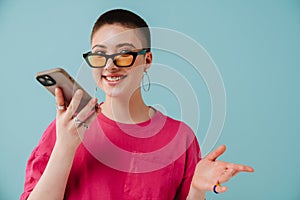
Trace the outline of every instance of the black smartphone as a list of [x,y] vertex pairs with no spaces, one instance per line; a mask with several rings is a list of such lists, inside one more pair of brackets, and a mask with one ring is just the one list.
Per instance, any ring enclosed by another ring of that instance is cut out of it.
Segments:
[[83,92],[83,96],[76,112],[79,112],[89,101],[92,97],[67,73],[64,69],[60,68],[54,68],[45,71],[39,72],[36,75],[36,80],[40,83],[49,91],[54,95],[55,95],[55,88],[59,87],[60,88],[62,89],[64,95],[65,105],[68,106],[73,96],[77,89],[81,89]]

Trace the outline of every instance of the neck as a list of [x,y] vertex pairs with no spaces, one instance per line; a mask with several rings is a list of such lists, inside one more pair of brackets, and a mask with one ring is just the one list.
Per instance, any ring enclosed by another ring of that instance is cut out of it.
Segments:
[[148,120],[153,116],[155,111],[146,105],[143,100],[142,97],[140,89],[137,89],[133,94],[132,96],[126,98],[122,97],[112,97],[107,95],[105,101],[102,105],[101,107],[102,111],[103,114],[109,118],[115,121],[123,123],[130,123],[128,124],[140,123]]

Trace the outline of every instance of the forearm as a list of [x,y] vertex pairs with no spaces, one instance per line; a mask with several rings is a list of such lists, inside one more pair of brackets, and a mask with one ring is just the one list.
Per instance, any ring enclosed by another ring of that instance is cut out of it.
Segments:
[[206,200],[205,193],[205,191],[200,191],[195,189],[191,186],[187,199],[188,200]]
[[59,144],[55,144],[49,160],[44,172],[41,177],[37,184],[29,196],[28,200],[42,199],[44,200],[49,199],[53,200],[54,199],[63,199],[66,186],[68,178],[72,165],[75,153],[75,150],[67,150],[60,145]]

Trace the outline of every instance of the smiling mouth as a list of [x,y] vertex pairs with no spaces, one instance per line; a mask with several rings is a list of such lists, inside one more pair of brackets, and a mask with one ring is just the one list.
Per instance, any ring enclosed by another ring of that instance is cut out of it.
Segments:
[[126,75],[121,75],[123,76],[103,76],[101,77],[110,82],[116,82],[127,77]]

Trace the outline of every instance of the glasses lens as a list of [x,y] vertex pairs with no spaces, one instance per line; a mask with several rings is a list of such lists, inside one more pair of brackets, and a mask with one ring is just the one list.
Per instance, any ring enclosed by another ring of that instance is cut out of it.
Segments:
[[133,58],[135,56],[128,54],[121,54],[123,55],[119,55],[114,58],[116,65],[119,66],[123,67],[130,66],[132,64]]
[[106,62],[106,58],[100,55],[91,55],[87,57],[89,58],[88,59],[91,65],[95,67],[101,67],[105,66]]

